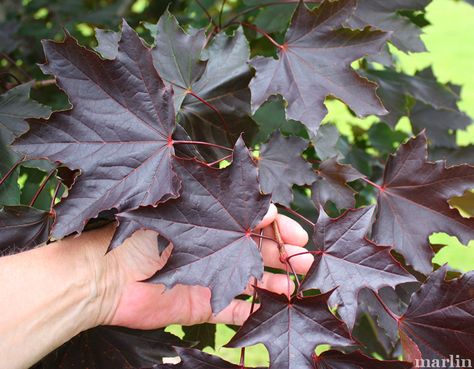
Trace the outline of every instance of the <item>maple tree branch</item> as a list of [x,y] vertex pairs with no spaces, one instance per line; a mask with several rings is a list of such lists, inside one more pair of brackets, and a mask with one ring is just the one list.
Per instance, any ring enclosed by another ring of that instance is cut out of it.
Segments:
[[201,2],[200,0],[195,0],[196,3],[201,9],[205,14],[210,22],[211,23],[216,27],[217,27],[217,25],[207,9]]
[[400,316],[397,315],[390,310],[390,309],[381,298],[379,294],[376,292],[372,290],[373,293],[376,298],[388,315],[397,322],[400,320]]
[[46,185],[53,175],[56,170],[56,168],[52,170],[42,182],[40,186],[34,195],[31,201],[30,202],[29,206],[33,208],[34,204],[42,191],[43,191]]
[[23,162],[24,158],[22,158],[14,164],[0,180],[0,186],[6,181],[18,166],[19,165]]
[[277,207],[279,207],[293,215],[294,215],[305,222],[309,225],[313,227],[315,226],[315,223],[310,220],[302,215],[296,211],[290,208],[280,204],[276,204]]
[[378,190],[382,192],[383,190],[384,192],[384,188],[381,186],[368,179],[367,177],[362,177],[361,180],[362,180],[368,184],[372,186]]
[[229,151],[233,151],[233,149],[220,145],[212,143],[200,141],[189,141],[177,140],[173,140],[170,142],[174,145],[175,144],[191,144],[207,146],[214,147]]
[[238,24],[240,24],[245,27],[253,30],[261,34],[270,42],[276,47],[280,49],[284,49],[284,46],[280,44],[276,41],[266,32],[262,30],[256,26],[252,24],[246,22],[242,22]]
[[286,251],[285,245],[282,239],[280,231],[278,225],[276,221],[275,220],[272,224],[273,230],[278,244],[278,248],[280,255],[280,260],[286,264],[290,269],[295,278],[297,284],[298,292],[300,288],[301,287],[298,275],[295,270],[290,260]]

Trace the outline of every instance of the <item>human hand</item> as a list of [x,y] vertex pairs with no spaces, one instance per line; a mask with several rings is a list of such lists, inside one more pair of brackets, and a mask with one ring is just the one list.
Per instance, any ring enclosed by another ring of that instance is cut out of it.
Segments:
[[[103,292],[104,298],[100,300],[100,324],[115,325],[141,329],[156,329],[172,324],[192,325],[207,322],[241,325],[249,316],[251,303],[236,299],[226,308],[216,315],[212,314],[210,301],[211,293],[208,288],[200,286],[177,285],[171,289],[166,290],[164,286],[142,282],[164,266],[171,252],[171,246],[160,256],[157,251],[157,233],[152,231],[137,231],[134,235],[104,257],[103,247],[96,247],[89,250],[94,260],[95,275],[100,276],[99,287]],[[264,228],[264,235],[273,236],[272,221],[277,222],[288,256],[302,252],[302,247],[308,242],[308,236],[299,224],[288,217],[278,214],[273,204],[256,230]],[[265,272],[262,281],[258,281],[258,286],[277,293],[287,293],[295,289],[294,283],[283,274],[274,274]],[[285,265],[281,263],[278,248],[274,242],[264,239],[262,243],[262,255],[266,266],[285,270]],[[305,254],[291,260],[296,273],[305,274],[313,262],[313,255]],[[244,293],[250,295],[254,291],[251,282]],[[106,237],[110,238],[114,229],[109,229]]]

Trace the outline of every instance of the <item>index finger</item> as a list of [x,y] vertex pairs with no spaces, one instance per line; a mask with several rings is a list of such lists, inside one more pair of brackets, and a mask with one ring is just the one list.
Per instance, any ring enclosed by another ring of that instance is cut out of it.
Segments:
[[268,226],[274,221],[278,213],[276,206],[272,203],[271,203],[266,215],[264,217],[260,223],[256,226],[254,230],[259,230]]

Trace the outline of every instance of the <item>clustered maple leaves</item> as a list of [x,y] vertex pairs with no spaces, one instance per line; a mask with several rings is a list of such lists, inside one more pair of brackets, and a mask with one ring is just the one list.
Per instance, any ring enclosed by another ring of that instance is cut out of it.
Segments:
[[[447,265],[433,271],[433,250],[428,238],[433,232],[445,232],[457,236],[463,244],[474,238],[474,219],[461,216],[447,201],[474,188],[474,167],[467,164],[449,166],[443,161],[428,161],[428,143],[436,144],[447,154],[456,148],[454,130],[466,128],[471,120],[458,109],[456,88],[439,84],[429,69],[411,77],[394,70],[387,41],[404,51],[424,51],[419,28],[399,11],[422,10],[430,1],[399,1],[387,7],[384,1],[328,0],[319,2],[278,1],[295,10],[281,44],[255,25],[243,24],[259,33],[274,47],[276,55],[250,57],[252,50],[244,30],[231,19],[225,27],[184,31],[171,13],[164,14],[156,25],[146,24],[154,43],[148,46],[124,20],[120,32],[97,30],[96,52],[81,46],[67,33],[63,42],[44,41],[45,62],[40,69],[55,78],[58,86],[68,94],[72,109],[53,112],[28,98],[30,85],[20,85],[0,96],[0,124],[2,159],[1,199],[15,198],[15,185],[9,186],[18,165],[46,166],[58,179],[49,212],[38,209],[6,203],[0,213],[1,247],[31,248],[45,241],[80,232],[98,216],[117,221],[117,229],[109,249],[117,247],[137,229],[153,229],[160,234],[159,246],[171,242],[174,247],[167,265],[147,282],[163,284],[170,288],[177,284],[202,285],[211,289],[213,312],[218,313],[243,291],[250,279],[262,277],[264,267],[253,230],[263,217],[272,201],[311,229],[310,252],[315,261],[304,279],[294,274],[299,288],[290,297],[255,288],[260,305],[227,345],[240,348],[263,342],[270,355],[270,368],[411,368],[417,359],[443,359],[455,354],[463,358],[474,358],[474,276],[472,272],[446,281]],[[83,361],[96,368],[245,368],[245,356],[238,366],[192,348],[161,331],[143,332],[102,328],[83,333],[42,363],[44,368],[69,367]],[[409,116],[415,136],[402,144],[386,160],[379,185],[346,162],[333,126],[320,124],[327,112],[323,101],[330,96],[343,100],[357,116],[376,115],[393,127],[402,116]],[[275,104],[274,94],[286,100],[285,117],[302,123],[285,122],[277,127],[257,121],[258,110]],[[311,193],[311,219],[297,213],[302,195],[294,188],[304,188]],[[360,206],[359,185],[376,191],[376,205]],[[367,67],[355,71],[350,65],[364,56],[366,63],[385,65],[383,70]],[[160,364],[162,356],[180,355],[180,365]],[[375,360],[366,354],[383,352],[382,358],[395,359],[403,353],[405,361]],[[376,335],[377,349],[364,339],[364,329]],[[316,347],[329,344],[332,349],[316,355]],[[265,143],[254,145],[255,136],[263,133]],[[305,139],[291,131],[303,128]],[[375,323],[376,328],[364,326],[364,319]],[[291,273],[291,257],[284,262]],[[274,246],[285,248],[277,238]]]

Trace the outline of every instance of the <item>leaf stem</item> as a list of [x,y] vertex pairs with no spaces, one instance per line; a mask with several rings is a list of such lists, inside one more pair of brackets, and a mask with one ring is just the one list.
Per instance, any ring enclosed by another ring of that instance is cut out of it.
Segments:
[[[247,14],[264,7],[278,5],[287,5],[292,2],[277,2],[276,1],[274,2],[270,2],[250,7],[240,12],[232,18],[227,23],[223,28],[225,28],[232,24],[234,24],[238,18],[246,14]],[[307,1],[305,2],[318,3],[322,1],[320,1]],[[296,1],[293,1],[294,4],[298,3],[298,0],[294,0]]]
[[175,144],[191,144],[207,146],[214,147],[229,151],[233,151],[233,149],[220,145],[217,144],[200,141],[189,141],[177,140],[173,140],[172,142],[173,146]]
[[219,110],[214,106],[206,100],[202,98],[194,92],[191,90],[186,90],[186,93],[194,97],[202,103],[204,104],[216,113],[224,126],[226,130],[227,136],[229,131],[230,133],[230,128],[225,119]]
[[307,251],[295,254],[292,255],[288,257],[289,260],[295,257],[308,254],[320,255],[324,253],[323,252],[319,250],[315,250],[317,251]]
[[400,318],[401,317],[397,315],[390,310],[390,309],[381,298],[379,294],[376,292],[372,290],[373,293],[376,298],[388,315],[397,322],[399,322]]
[[55,189],[54,193],[51,200],[50,207],[50,213],[51,213],[55,204],[55,201],[57,196],[59,192],[59,190],[61,186],[61,182],[59,180],[58,182]]
[[7,171],[7,172],[0,180],[0,186],[5,182],[19,165],[23,162],[24,158],[23,158],[19,160]]
[[375,183],[366,177],[362,177],[361,179],[368,184],[372,186],[378,190],[382,192],[385,190],[383,187]]
[[315,226],[315,223],[310,220],[302,215],[296,211],[290,208],[280,204],[276,204],[276,205],[284,210],[297,217],[305,222],[309,225],[313,227]]
[[210,22],[213,26],[217,27],[217,25],[207,9],[201,2],[200,0],[195,0],[196,3],[201,9],[205,14]]
[[232,158],[232,154],[230,154],[217,160],[206,164],[209,166],[212,166],[217,164],[221,162],[222,161],[227,160]]
[[[241,348],[240,365],[242,369],[246,368],[245,367],[245,353],[246,349],[245,346]],[[256,297],[257,292],[255,288],[253,290],[251,305],[250,310],[250,315],[254,312]],[[259,240],[258,249],[260,253],[262,249],[263,239],[262,237],[261,237]],[[257,278],[255,276],[254,278],[254,286],[257,286],[258,282]],[[263,229],[261,229],[260,232],[260,236],[264,236],[263,235]]]
[[34,195],[29,205],[31,207],[33,207],[36,201],[40,194],[44,189],[46,185],[55,172],[56,170],[56,168],[54,168],[47,176],[42,182],[40,186]]
[[219,24],[219,29],[223,28],[222,27],[222,17],[224,9],[226,2],[226,0],[222,0],[221,8],[220,8],[218,24]]
[[241,22],[240,24],[245,27],[253,30],[261,34],[276,47],[280,49],[280,50],[285,49],[285,47],[276,41],[267,33],[256,26],[252,24],[245,22]]

